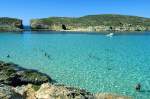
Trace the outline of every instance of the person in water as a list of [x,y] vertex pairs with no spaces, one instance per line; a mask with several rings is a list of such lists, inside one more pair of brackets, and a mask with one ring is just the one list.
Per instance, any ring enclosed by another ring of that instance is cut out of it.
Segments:
[[135,87],[135,88],[136,91],[140,91],[141,89],[141,84],[139,82]]
[[51,59],[50,55],[48,55],[45,51],[45,54],[44,54],[47,58]]
[[8,53],[7,58],[10,58],[10,55]]
[[45,51],[45,56],[47,56],[47,53]]

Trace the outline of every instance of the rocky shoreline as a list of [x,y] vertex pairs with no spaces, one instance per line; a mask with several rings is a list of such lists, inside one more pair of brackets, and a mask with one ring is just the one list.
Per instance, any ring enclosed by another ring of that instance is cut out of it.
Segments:
[[32,30],[43,30],[60,31],[72,31],[81,32],[79,31],[86,32],[101,32],[106,31],[110,32],[114,31],[113,32],[138,31],[149,31],[150,29],[150,18],[147,18],[135,16],[124,15],[110,14],[103,14],[99,15],[90,15],[79,17],[52,17],[37,19],[33,19],[30,21],[30,25]]
[[79,17],[52,17],[37,19],[31,19],[30,24],[30,28],[26,29],[24,25],[23,27],[23,23],[22,19],[12,18],[4,17],[0,17],[0,32],[16,32],[29,31],[27,30],[34,31],[64,31],[71,32],[69,31],[78,32],[125,32],[144,31],[150,31],[150,18],[146,18],[142,17],[125,15],[109,14],[103,14],[101,15],[90,15]]
[[1,61],[0,62],[0,99],[131,99],[131,97],[118,95],[116,94],[104,93],[100,93],[94,94],[82,89],[70,87],[62,85],[55,84],[55,81],[47,75],[42,73],[35,70],[31,70],[25,69],[13,63],[8,63]]
[[[138,26],[140,25],[134,26],[95,26],[81,27],[74,28],[65,30],[61,28],[61,24],[57,26],[60,27],[56,29],[56,28],[50,29],[46,28],[48,29],[45,29],[41,27],[45,27],[45,26],[40,27],[42,28],[40,29],[33,29],[30,31],[56,31],[65,32],[63,31],[68,32],[117,32],[115,33],[120,32],[135,32],[136,31],[137,32],[150,31],[150,27]],[[31,27],[33,27],[32,25]]]

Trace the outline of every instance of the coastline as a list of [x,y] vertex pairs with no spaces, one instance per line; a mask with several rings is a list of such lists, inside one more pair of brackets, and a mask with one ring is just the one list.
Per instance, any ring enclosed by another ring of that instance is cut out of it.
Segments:
[[92,32],[99,33],[103,32],[106,33],[114,32],[116,33],[120,33],[129,32],[127,33],[136,32],[149,32],[150,30],[140,30],[142,31],[133,30],[135,31],[131,30],[106,30],[96,31],[82,30],[75,29],[73,30],[58,30],[44,29],[37,29],[25,30],[24,28],[24,31],[38,31],[36,32],[40,31],[38,32],[43,31],[50,31],[63,32],[83,32],[83,33],[87,32],[92,33]]
[[40,29],[36,29],[38,30],[28,30],[14,31],[0,31],[0,33],[15,33],[20,34],[27,33],[27,35],[29,31],[30,32],[34,34],[82,34],[97,35],[106,35],[110,33],[114,33],[116,35],[146,35],[144,34],[149,35],[150,33],[149,34],[150,31],[98,31],[100,32],[94,31],[74,31],[70,30],[72,31],[68,30],[59,30],[61,31],[56,30],[58,31],[54,30]]
[[[0,61],[0,68],[1,66],[0,73],[1,71],[0,80],[0,98],[4,97],[7,99],[13,98],[23,99],[21,98],[28,99],[53,99],[51,98],[58,99],[132,99],[132,97],[128,96],[124,96],[111,93],[97,93],[95,94],[79,88],[75,88],[63,85],[58,85],[52,78],[45,74],[37,71],[35,70],[30,70],[23,68],[20,66],[16,64],[12,63],[7,63],[3,61]],[[5,89],[7,90],[2,90]]]
[[76,18],[70,17],[52,17],[37,19],[31,19],[30,24],[31,25],[27,26],[23,25],[23,23],[22,19],[13,18],[5,17],[0,17],[0,31],[3,32],[12,32],[31,31],[50,31],[69,32],[109,32],[137,32],[150,31],[150,18],[147,18],[135,16],[126,15],[112,14],[102,14],[98,15],[90,15],[79,17],[74,17]]

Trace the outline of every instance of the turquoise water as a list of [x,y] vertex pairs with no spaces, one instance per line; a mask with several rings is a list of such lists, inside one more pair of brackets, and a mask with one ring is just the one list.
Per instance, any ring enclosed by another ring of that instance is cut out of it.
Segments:
[[[104,35],[92,34],[94,35],[88,34],[74,34],[71,32],[66,34],[63,32],[42,32],[29,32],[25,32],[21,34],[17,33],[0,33],[0,60],[16,63],[26,68],[32,69],[36,69],[42,72],[46,73],[58,82],[58,83],[78,87],[83,88],[95,93],[98,92],[103,92],[118,93],[122,95],[128,95],[133,96],[137,99],[150,99],[150,36],[147,31],[142,35],[117,35],[111,38],[107,37]],[[142,92],[136,92],[134,89],[135,84],[140,83],[142,84]],[[10,58],[7,58],[8,53],[10,56]],[[47,56],[44,56],[46,52]]]

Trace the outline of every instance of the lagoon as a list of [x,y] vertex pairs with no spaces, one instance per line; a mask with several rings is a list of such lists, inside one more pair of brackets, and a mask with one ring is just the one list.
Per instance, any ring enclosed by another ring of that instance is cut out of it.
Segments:
[[[101,33],[83,33],[77,32],[79,33],[71,32],[33,32],[27,31],[29,32],[15,33],[10,32],[4,33],[0,33],[0,60],[8,62],[13,62],[22,66],[29,69],[35,69],[47,74],[55,80],[56,80],[58,84],[63,84],[76,87],[83,88],[95,93],[99,92],[103,92],[116,93],[123,95],[127,95],[135,97],[137,99],[149,99],[150,97],[150,37],[149,32],[126,34],[125,32],[123,35],[117,34],[110,38]],[[142,92],[136,92],[134,88],[137,83],[141,83],[142,87]]]

